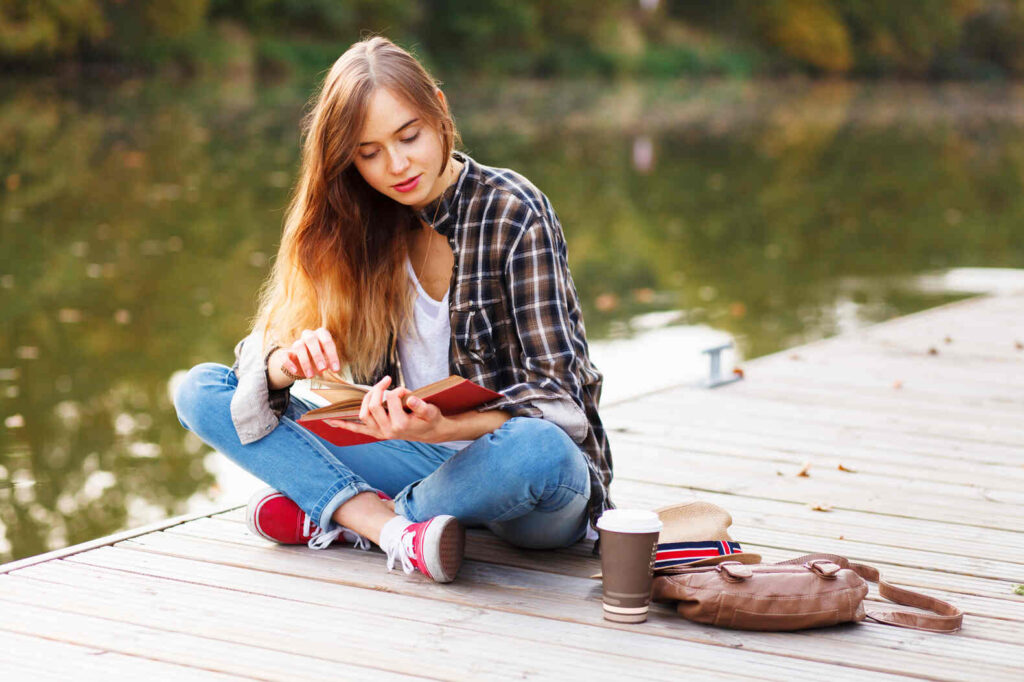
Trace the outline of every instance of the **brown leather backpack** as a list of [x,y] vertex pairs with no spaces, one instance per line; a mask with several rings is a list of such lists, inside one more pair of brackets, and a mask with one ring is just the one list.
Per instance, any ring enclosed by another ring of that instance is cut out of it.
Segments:
[[[947,602],[895,586],[881,579],[875,567],[850,562],[841,556],[828,554],[812,554],[774,564],[745,564],[727,561],[716,565],[696,568],[674,567],[657,572],[653,580],[652,601],[676,603],[677,612],[687,620],[735,629],[771,631],[789,631],[860,621],[866,617],[881,623],[935,632],[956,632],[962,625],[962,611]],[[899,604],[931,610],[931,615],[871,604],[865,609],[864,600],[868,593],[867,581],[878,582],[880,596]]]

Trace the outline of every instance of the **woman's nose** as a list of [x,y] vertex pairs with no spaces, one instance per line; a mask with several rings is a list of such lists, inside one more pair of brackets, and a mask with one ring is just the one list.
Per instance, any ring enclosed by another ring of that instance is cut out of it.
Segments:
[[397,149],[392,149],[389,153],[389,171],[395,175],[402,175],[409,165],[408,157]]

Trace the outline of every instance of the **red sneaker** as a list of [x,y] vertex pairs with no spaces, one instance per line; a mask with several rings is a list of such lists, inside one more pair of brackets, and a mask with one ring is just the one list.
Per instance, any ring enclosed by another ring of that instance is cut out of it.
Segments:
[[[410,523],[397,531],[397,537],[385,538],[386,533],[382,532],[382,546],[388,557],[387,565],[389,571],[393,569],[396,560],[400,560],[402,567],[406,574],[411,574],[415,568],[436,582],[445,583],[453,581],[462,564],[465,544],[465,529],[453,515],[438,515],[424,522]],[[396,535],[396,531],[392,530],[390,535]]]
[[[279,491],[268,487],[253,494],[248,503],[246,514],[247,527],[253,534],[280,544],[306,544],[313,549],[321,549],[327,547],[339,538],[361,549],[370,550],[371,544],[367,538],[343,526],[339,526],[331,531],[325,532],[289,498]],[[383,499],[392,499],[378,490],[377,495]]]

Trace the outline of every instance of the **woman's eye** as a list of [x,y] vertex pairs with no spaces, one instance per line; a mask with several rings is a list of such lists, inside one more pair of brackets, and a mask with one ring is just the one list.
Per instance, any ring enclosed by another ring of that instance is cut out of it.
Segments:
[[[419,135],[419,131],[413,135],[407,138],[400,139],[405,143],[410,143],[416,141]],[[360,157],[365,160],[369,160],[375,157],[378,153],[376,151],[370,154],[360,154]]]

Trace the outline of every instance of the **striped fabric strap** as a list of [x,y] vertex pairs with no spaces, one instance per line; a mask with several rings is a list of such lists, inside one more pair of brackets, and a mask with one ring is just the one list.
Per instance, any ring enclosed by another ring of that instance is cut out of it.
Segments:
[[732,541],[703,541],[701,542],[678,542],[658,544],[654,568],[656,569],[692,563],[704,559],[734,554],[742,552],[740,543]]

